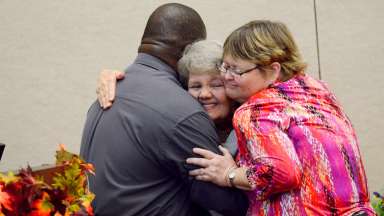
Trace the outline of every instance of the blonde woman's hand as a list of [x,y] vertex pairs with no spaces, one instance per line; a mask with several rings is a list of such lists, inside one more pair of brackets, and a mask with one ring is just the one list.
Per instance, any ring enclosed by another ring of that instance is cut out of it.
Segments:
[[193,148],[193,152],[203,157],[204,158],[189,158],[185,161],[189,164],[200,166],[201,168],[196,169],[189,172],[189,174],[199,180],[212,182],[220,186],[230,186],[229,181],[228,183],[227,177],[228,171],[232,168],[236,166],[236,164],[232,157],[230,153],[225,147],[219,146],[219,148],[223,154],[223,155],[216,154],[208,150],[203,149],[199,148]]
[[105,69],[100,72],[97,82],[97,86],[96,90],[97,96],[100,106],[104,109],[106,109],[112,106],[112,103],[115,97],[116,92],[115,94],[117,80],[120,80],[124,78],[124,72],[116,70]]

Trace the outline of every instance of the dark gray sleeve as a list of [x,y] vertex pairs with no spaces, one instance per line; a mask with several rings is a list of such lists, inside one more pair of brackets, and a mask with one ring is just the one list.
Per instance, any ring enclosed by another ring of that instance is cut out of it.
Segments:
[[236,134],[234,130],[235,129],[232,129],[225,142],[223,145],[224,147],[228,149],[232,156],[233,157],[235,158],[236,155],[238,150],[237,143],[237,139]]
[[93,133],[94,130],[97,125],[98,121],[99,121],[103,111],[98,104],[98,102],[94,102],[92,106],[88,109],[87,117],[83,131],[83,132],[80,149],[80,156],[87,162],[89,158],[89,154],[91,146],[91,141]]
[[187,174],[189,170],[196,168],[185,163],[186,158],[193,156],[192,148],[197,147],[207,149],[216,153],[219,153],[218,145],[219,140],[214,127],[207,114],[201,112],[193,115],[178,124],[174,131],[173,144],[170,148],[163,150],[163,155],[168,162],[167,166],[170,172],[174,173],[175,177],[180,177],[184,181],[189,184],[191,188],[190,193],[190,197],[195,203],[208,210],[214,210],[224,215],[245,215],[248,207],[248,200],[244,193],[237,189],[225,187],[221,187],[211,183],[195,180]]

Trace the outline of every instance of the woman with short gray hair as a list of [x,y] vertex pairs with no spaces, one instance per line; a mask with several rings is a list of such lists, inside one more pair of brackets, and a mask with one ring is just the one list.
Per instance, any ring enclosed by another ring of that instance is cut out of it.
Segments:
[[215,41],[203,40],[189,45],[185,48],[182,58],[178,61],[178,71],[180,76],[187,80],[189,79],[189,74],[200,74],[204,73],[211,74],[221,74],[217,69],[217,65],[221,62],[222,55],[223,53],[223,49],[222,45]]
[[235,134],[232,129],[232,118],[234,110],[237,108],[238,104],[226,96],[223,79],[217,67],[221,62],[223,51],[222,45],[215,41],[203,40],[194,43],[186,47],[182,57],[178,63],[178,69],[181,80],[183,80],[187,83],[188,91],[193,97],[199,101],[215,124],[220,140],[233,156],[237,153],[237,142]]
[[[178,71],[182,84],[187,87],[189,93],[202,105],[209,116],[215,124],[217,132],[221,142],[234,156],[237,151],[236,135],[232,130],[232,118],[234,110],[237,108],[238,104],[226,96],[223,79],[217,67],[221,62],[223,52],[223,48],[221,44],[215,41],[206,40],[202,40],[186,46],[182,57],[178,63]],[[101,106],[105,108],[111,106],[111,99],[106,97],[110,89],[116,85],[116,79],[123,78],[123,73],[118,71],[103,71],[99,77],[97,93]],[[114,92],[111,96],[114,97]]]

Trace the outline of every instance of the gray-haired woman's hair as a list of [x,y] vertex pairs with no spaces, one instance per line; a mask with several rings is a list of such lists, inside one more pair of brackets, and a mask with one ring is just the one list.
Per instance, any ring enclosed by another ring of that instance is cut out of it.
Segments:
[[181,58],[178,63],[178,71],[181,79],[184,84],[188,81],[190,74],[218,74],[219,72],[216,66],[221,61],[222,57],[223,49],[222,45],[215,41],[203,40],[194,43],[186,47]]

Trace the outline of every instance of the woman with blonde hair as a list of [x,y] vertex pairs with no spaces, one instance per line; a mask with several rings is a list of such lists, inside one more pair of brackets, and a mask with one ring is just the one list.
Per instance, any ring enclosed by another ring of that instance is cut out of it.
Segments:
[[187,163],[202,166],[189,174],[202,181],[210,181],[222,186],[239,188],[247,191],[250,203],[248,215],[375,215],[370,205],[365,173],[354,129],[334,95],[323,82],[315,79],[304,73],[305,65],[291,34],[283,23],[257,19],[242,26],[231,33],[224,43],[223,61],[218,67],[224,77],[227,96],[243,104],[234,113],[233,124],[238,140],[238,155],[235,162],[226,150],[222,148],[223,156],[203,149],[193,149],[204,158],[188,158]]

